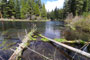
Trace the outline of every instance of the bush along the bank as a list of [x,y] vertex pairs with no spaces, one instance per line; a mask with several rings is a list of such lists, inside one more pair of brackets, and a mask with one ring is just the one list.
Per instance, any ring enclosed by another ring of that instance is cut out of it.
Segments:
[[[77,16],[71,19],[66,19],[65,21],[68,24],[66,26],[69,26],[71,30],[71,33],[72,33],[71,35],[73,34],[74,35],[77,36],[77,38],[82,39],[83,40],[89,41],[90,38],[89,37],[90,37],[90,14],[88,13],[88,15],[84,15],[87,14],[87,13],[84,13],[82,16]],[[75,32],[77,32],[76,35]],[[72,32],[72,30],[74,31]],[[74,34],[73,33],[74,33]]]

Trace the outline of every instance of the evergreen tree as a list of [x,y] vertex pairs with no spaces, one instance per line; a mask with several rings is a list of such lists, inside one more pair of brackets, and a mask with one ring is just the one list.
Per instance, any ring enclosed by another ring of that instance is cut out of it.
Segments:
[[90,0],[88,0],[88,10],[90,13]]
[[7,0],[1,0],[0,7],[1,13],[4,15],[2,15],[5,19],[6,15],[6,11],[7,13],[6,8],[7,4]]
[[83,12],[88,12],[88,0],[84,0],[83,8]]
[[64,10],[63,9],[59,9],[58,12],[58,19],[63,19],[64,17],[63,16],[63,12]]
[[[21,18],[25,18],[26,12],[27,12],[26,7],[26,1],[25,0],[21,0],[21,7],[20,11],[21,15]],[[27,5],[27,7],[28,7],[28,6]]]
[[14,2],[16,3],[15,6],[16,16],[14,17],[19,18],[20,18],[20,2],[21,1],[17,0]]
[[42,7],[41,0],[37,0],[37,2],[36,2],[41,10]]
[[53,9],[50,13],[50,19],[53,20],[55,19],[55,15]]
[[30,19],[32,15],[44,17],[42,18],[46,18],[47,16],[47,14],[44,3],[42,7],[41,0],[0,0],[0,15],[3,14],[3,17],[6,18],[11,18],[13,16],[18,19],[20,18],[24,18],[22,19],[30,17]]
[[64,10],[67,10],[65,12],[69,13],[73,13],[74,16],[79,15],[81,15],[83,11],[83,7],[84,1],[82,0],[67,0],[65,3]]
[[7,16],[5,17],[11,18],[13,15],[15,18],[15,6],[14,8],[15,5],[14,0],[9,0],[7,4],[7,8],[6,6],[7,12],[6,11]]
[[43,4],[41,12],[41,16],[45,19],[47,18],[47,12],[45,8],[45,4]]
[[36,16],[41,16],[40,13],[39,7],[37,3],[35,6],[35,11],[34,12]]
[[35,14],[33,9],[34,5],[34,1],[32,0],[28,0],[27,3],[26,7],[27,7],[26,11],[27,9],[27,14],[31,21],[32,14],[33,16]]
[[60,18],[59,17],[59,14],[58,9],[56,6],[54,13],[56,19]]
[[69,0],[65,0],[64,5],[64,9],[63,7],[64,11],[64,14],[63,15],[65,19],[66,17],[68,14],[69,12],[70,14],[70,4]]

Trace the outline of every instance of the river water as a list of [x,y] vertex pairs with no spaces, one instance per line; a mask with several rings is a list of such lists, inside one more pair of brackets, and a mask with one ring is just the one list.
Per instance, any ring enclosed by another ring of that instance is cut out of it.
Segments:
[[[15,47],[17,47],[20,42],[21,44],[21,42],[24,37],[33,27],[33,25],[36,25],[37,26],[37,30],[40,31],[38,32],[49,38],[53,39],[58,38],[62,38],[64,37],[62,31],[64,27],[63,24],[64,24],[63,22],[55,21],[50,21],[46,22],[31,22],[33,23],[27,22],[0,22],[0,60],[8,60],[11,55],[13,52],[12,50],[17,48]],[[48,43],[40,41],[38,42],[34,41],[36,42],[32,42],[34,43],[29,46],[32,48],[33,48],[33,45],[35,47],[38,52],[42,52],[41,54],[44,52],[41,50],[45,50],[44,54],[54,60],[70,60],[70,57],[67,57],[67,55],[70,55],[72,58],[74,55],[74,53],[69,50],[65,49],[62,47],[61,46],[57,48],[58,47],[53,46],[52,44],[47,42]],[[26,50],[23,55],[23,57],[26,57],[27,54],[25,53],[29,52],[28,57],[30,58],[28,59],[22,59],[25,60],[36,60],[34,59],[39,60],[46,60],[40,57],[41,56],[37,57],[39,56],[35,54],[30,51]],[[87,59],[88,60],[88,59],[82,56],[77,57],[79,56],[77,55],[75,56],[76,60],[78,59],[83,60]],[[66,55],[65,54],[65,53],[57,53],[59,52],[62,51],[66,52]],[[82,46],[80,45],[81,46],[77,48],[79,48]],[[61,50],[58,49],[62,48],[61,49]],[[49,56],[48,54],[49,52]]]

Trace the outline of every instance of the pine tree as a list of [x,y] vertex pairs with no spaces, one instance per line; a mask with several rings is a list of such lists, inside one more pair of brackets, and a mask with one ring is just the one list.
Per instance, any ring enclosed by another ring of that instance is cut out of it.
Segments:
[[53,20],[55,19],[55,15],[53,9],[50,13],[50,19]]
[[25,0],[21,0],[21,7],[20,11],[21,15],[21,18],[25,18],[26,12],[27,12],[26,8],[26,4]]
[[41,10],[42,7],[41,0],[37,0],[37,2],[36,2]]
[[47,17],[47,12],[45,8],[45,4],[44,3],[41,10],[41,14],[42,18],[46,19]]
[[33,14],[34,16],[34,9],[33,11],[34,1],[32,0],[28,0],[27,3],[26,7],[27,7],[26,11],[27,9],[27,15],[30,19],[30,21]]
[[81,15],[83,11],[83,7],[84,1],[82,0],[66,0],[64,8],[64,10],[67,10],[65,12],[69,13],[73,13],[74,16],[79,15]]
[[82,11],[84,2],[83,0],[76,0],[75,3],[76,1],[75,7],[76,7],[75,11],[75,15],[81,15],[83,11],[83,9]]
[[56,6],[54,13],[56,19],[60,18],[59,17],[59,14],[58,9]]
[[1,0],[0,7],[1,12],[3,17],[5,18],[6,16],[6,5],[7,7],[6,3],[7,5],[7,0]]
[[16,3],[15,6],[16,16],[14,17],[19,18],[20,18],[20,2],[21,1],[17,0],[14,2]]
[[13,15],[15,18],[15,6],[14,8],[15,5],[14,0],[9,0],[7,4],[7,8],[6,6],[7,12],[6,11],[7,16],[5,17],[11,18]]
[[64,17],[63,16],[63,12],[64,10],[63,9],[59,9],[58,12],[58,19],[63,19]]
[[88,10],[90,13],[90,0],[88,0]]
[[66,17],[68,14],[68,12],[69,14],[71,10],[70,9],[70,4],[69,0],[66,0],[64,3],[64,9],[63,7],[64,10],[64,14],[63,15],[66,19]]
[[41,16],[38,4],[35,4],[35,10],[34,8],[35,11],[34,12],[36,16]]

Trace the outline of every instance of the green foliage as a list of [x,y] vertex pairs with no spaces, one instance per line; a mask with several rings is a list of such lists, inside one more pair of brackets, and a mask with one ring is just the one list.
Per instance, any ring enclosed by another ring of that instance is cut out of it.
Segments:
[[36,16],[41,16],[41,15],[38,4],[35,4],[34,12]]
[[25,0],[21,0],[21,18],[25,18],[26,10],[27,12],[26,7],[26,6],[25,2],[26,4]]
[[41,40],[46,42],[49,41],[49,40],[45,38],[41,38]]
[[90,30],[90,20],[86,19],[82,20],[81,20],[74,23],[74,26],[78,29],[79,26],[79,29],[84,30],[82,31],[89,32]]
[[[0,13],[1,11],[0,15],[1,13],[3,17],[6,18],[11,18],[13,16],[18,19],[20,18],[24,19],[28,18],[32,19],[31,18],[34,14],[36,17],[39,16],[43,18],[44,16],[45,18],[47,14],[46,13],[45,4],[44,7],[41,3],[41,0],[7,0],[9,1],[5,0],[0,0]],[[43,13],[42,17],[41,14],[41,13]]]
[[36,38],[39,36],[36,35],[32,37]]
[[81,44],[85,44],[85,41],[81,40],[80,41]]
[[6,17],[6,8],[7,0],[1,0],[0,5],[0,10],[3,15],[3,17]]
[[68,40],[65,39],[54,39],[58,42],[64,42]]
[[37,39],[34,37],[30,37],[30,40],[34,40],[33,41]]
[[68,15],[69,13],[73,13],[74,16],[81,15],[84,13],[82,12],[89,12],[90,10],[89,11],[90,7],[90,4],[89,6],[90,2],[89,0],[66,0],[64,6],[64,14],[65,12],[64,16]]
[[15,16],[18,20],[20,17],[20,4],[19,0],[16,0],[15,3],[15,8],[16,14]]
[[88,7],[89,3],[88,5],[89,0],[85,0],[83,5],[84,7],[83,8],[83,12],[88,12],[88,9],[89,5]]
[[54,11],[49,12],[47,14],[47,18],[53,20],[55,19]]
[[59,9],[58,14],[59,14],[58,19],[63,19],[64,18],[63,15],[64,11],[63,13],[63,9]]
[[82,14],[84,15],[82,16],[87,18],[90,14],[90,12],[85,12]]
[[59,13],[57,8],[56,6],[54,13],[56,19],[58,19]]
[[41,16],[45,19],[47,19],[47,12],[45,8],[45,4],[43,4],[41,11]]
[[47,13],[47,18],[53,20],[55,19],[59,20],[63,19],[63,9],[60,9],[56,8],[55,10]]
[[7,10],[6,14],[7,12],[7,17],[12,18],[10,17],[15,16],[15,6],[14,8],[15,5],[14,0],[9,0],[7,4],[8,4],[6,8]]
[[32,38],[32,40],[36,40],[36,38]]

